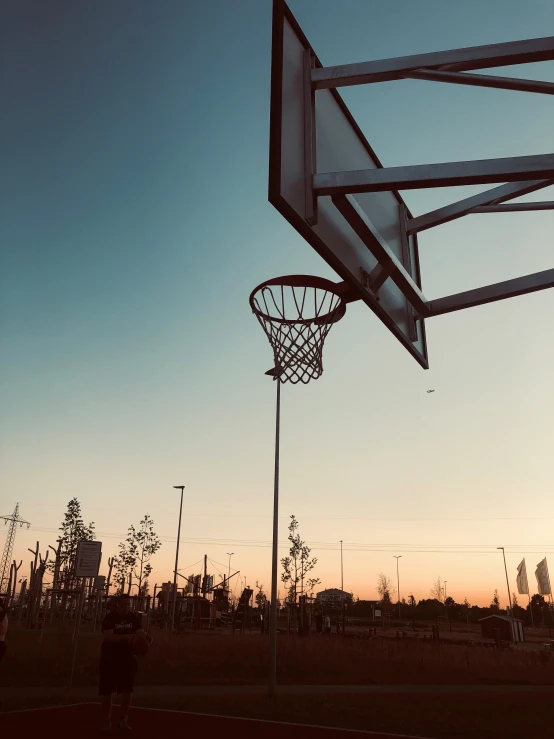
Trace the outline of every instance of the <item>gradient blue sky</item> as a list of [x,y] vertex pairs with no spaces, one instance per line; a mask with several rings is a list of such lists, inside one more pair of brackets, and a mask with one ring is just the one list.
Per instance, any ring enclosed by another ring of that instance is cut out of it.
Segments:
[[[155,561],[155,581],[169,578],[175,542],[178,483],[187,485],[181,563],[184,568],[207,554],[225,564],[227,551],[250,582],[269,584],[272,484],[274,388],[263,372],[271,365],[270,348],[248,308],[248,293],[259,282],[278,273],[334,275],[267,202],[271,1],[99,0],[95,2],[10,0],[0,10],[1,175],[0,188],[1,513],[11,512],[17,500],[33,529],[18,533],[15,556],[28,560],[26,548],[39,538],[43,551],[53,541],[67,501],[76,494],[111,556],[127,526],[149,511],[165,541]],[[554,292],[545,292],[437,318],[426,323],[431,369],[425,373],[366,308],[355,303],[327,340],[324,377],[308,386],[283,389],[281,539],[293,511],[320,561],[316,572],[326,588],[340,583],[339,539],[345,540],[345,587],[361,597],[374,597],[377,572],[395,575],[394,554],[402,554],[402,593],[427,598],[432,580],[441,574],[454,598],[488,603],[496,586],[504,593],[504,573],[496,545],[505,544],[511,573],[526,554],[531,582],[533,565],[554,549],[552,386]],[[551,97],[405,81],[347,89],[342,94],[385,166],[552,152],[554,140]],[[470,0],[464,3],[350,0],[291,0],[290,6],[324,64],[359,61],[552,34],[554,8],[550,0]],[[429,299],[553,266],[553,213],[468,217],[422,234],[420,244],[424,290]],[[474,187],[405,193],[415,215],[480,190]],[[553,62],[497,72],[554,81]],[[526,199],[553,199],[552,187]]]

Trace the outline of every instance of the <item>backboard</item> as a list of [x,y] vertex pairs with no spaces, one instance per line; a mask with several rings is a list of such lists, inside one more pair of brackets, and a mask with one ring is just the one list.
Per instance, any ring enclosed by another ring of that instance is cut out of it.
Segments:
[[[554,96],[554,83],[550,82],[472,73],[476,70],[554,59],[554,37],[538,38],[329,67],[323,67],[284,0],[273,0],[273,20],[269,177],[269,201],[342,279],[337,288],[346,303],[362,299],[426,370],[428,363],[424,321],[430,317],[554,287],[554,268],[429,301],[422,294],[417,233],[470,214],[546,210],[554,210],[554,201],[503,203],[554,184],[554,154],[550,154],[384,168],[338,93],[338,87],[404,79],[422,79],[444,84],[467,85]],[[431,212],[413,217],[397,190],[481,184],[504,183]]]
[[[337,91],[333,89],[311,91],[306,76],[309,68],[322,66],[285,2],[275,0],[273,12],[269,200],[300,234],[336,272],[353,292],[367,304],[424,368],[428,368],[424,321],[416,321],[412,305],[395,282],[384,274],[379,278],[378,260],[350,225],[329,196],[318,197],[316,203],[304,184],[317,172],[382,168],[380,162]],[[397,190],[358,194],[353,202],[344,201],[343,208],[359,208],[379,251],[390,251],[417,285],[421,288],[417,235],[407,235],[405,223],[411,216]]]

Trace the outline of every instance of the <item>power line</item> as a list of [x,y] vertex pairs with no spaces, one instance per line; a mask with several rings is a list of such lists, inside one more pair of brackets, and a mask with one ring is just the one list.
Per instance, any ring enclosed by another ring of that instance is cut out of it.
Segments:
[[203,558],[201,558],[201,559],[194,563],[192,563],[192,564],[182,568],[179,568],[179,572],[182,570],[188,570],[193,567],[200,563],[201,563]]
[[[345,542],[343,546],[345,550],[353,552],[380,552],[387,553],[392,549],[409,553],[473,554],[496,554],[496,543],[490,544],[485,543],[479,544],[406,544],[392,543],[388,544],[380,543],[369,544],[358,542]],[[239,546],[245,548],[271,548],[271,542],[263,539],[241,539],[206,537],[181,537],[180,542],[187,544],[213,546]],[[549,549],[552,544],[536,544],[514,543],[504,546],[513,554],[554,554],[554,550]],[[339,545],[335,542],[326,542],[314,541],[309,543],[313,551],[338,551]],[[97,532],[97,537],[120,538],[123,534],[108,532]],[[31,531],[57,532],[56,528],[38,527],[31,527]],[[176,541],[176,536],[160,536],[161,541],[172,542]],[[279,543],[280,548],[286,548],[290,545],[287,540]],[[518,551],[514,548],[524,548],[524,551]]]
[[[314,516],[307,514],[311,520],[328,520],[384,522],[388,521],[393,522],[403,521],[410,522],[463,522],[522,521],[553,521],[554,517],[548,517],[494,516],[490,517],[474,516],[424,517],[418,516],[373,516],[369,517],[359,516]],[[209,512],[187,512],[187,517],[232,518],[241,518],[269,519],[271,516],[264,514]],[[92,507],[93,510],[114,511],[122,512],[128,509],[101,507]],[[288,520],[290,516],[280,516],[280,520]]]

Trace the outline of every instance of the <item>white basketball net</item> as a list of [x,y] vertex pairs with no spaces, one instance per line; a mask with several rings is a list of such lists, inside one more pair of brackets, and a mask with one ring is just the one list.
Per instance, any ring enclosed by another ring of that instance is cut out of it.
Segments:
[[275,366],[274,377],[279,377],[282,382],[301,383],[307,384],[310,380],[319,378],[323,372],[322,355],[324,342],[333,324],[343,317],[345,309],[343,299],[330,288],[333,283],[315,278],[310,279],[318,286],[293,284],[287,284],[287,278],[281,278],[282,282],[271,281],[257,288],[251,296],[251,305],[272,346]]

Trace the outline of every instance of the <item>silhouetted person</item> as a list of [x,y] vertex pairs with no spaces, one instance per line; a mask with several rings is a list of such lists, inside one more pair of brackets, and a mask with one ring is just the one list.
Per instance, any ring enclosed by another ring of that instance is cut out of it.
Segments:
[[133,637],[137,634],[147,637],[146,633],[141,627],[141,620],[140,616],[130,611],[130,597],[122,594],[117,600],[117,609],[108,613],[104,619],[102,625],[103,642],[101,652],[99,689],[105,731],[111,731],[111,710],[112,694],[116,692],[121,695],[121,715],[118,727],[121,730],[130,730],[127,717],[134,685],[137,663],[136,658],[132,650]]
[[317,633],[321,633],[323,628],[323,617],[321,613],[317,612],[315,616],[316,627],[316,631]]

